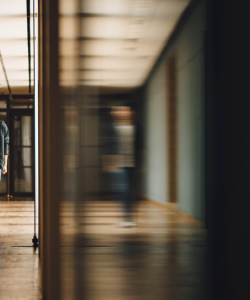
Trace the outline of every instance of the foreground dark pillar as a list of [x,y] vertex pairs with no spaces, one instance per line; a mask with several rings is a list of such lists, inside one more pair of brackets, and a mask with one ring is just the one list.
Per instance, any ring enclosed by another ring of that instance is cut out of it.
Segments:
[[61,115],[58,82],[58,1],[40,0],[39,3],[39,102],[39,146],[40,182],[39,186],[40,190],[39,240],[42,275],[42,291],[44,300],[56,300],[60,299],[60,284],[59,231],[59,210],[60,194],[62,190],[62,138]]
[[250,200],[250,91],[249,71],[250,67],[250,46],[248,34],[248,28],[250,28],[250,20],[249,15],[250,5],[247,1],[235,2],[216,0],[208,1],[208,72],[207,91],[208,95],[207,102],[207,162],[208,169],[207,178],[207,190],[210,267],[210,299],[217,300],[250,299],[249,281],[250,277],[250,240],[249,236],[250,220],[249,216]]

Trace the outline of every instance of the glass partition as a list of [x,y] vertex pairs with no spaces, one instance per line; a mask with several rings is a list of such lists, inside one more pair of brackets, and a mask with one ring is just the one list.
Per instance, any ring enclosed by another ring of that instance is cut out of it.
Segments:
[[13,162],[14,184],[14,193],[33,193],[34,191],[34,137],[34,117],[17,114],[14,117],[14,148],[12,153],[14,154],[12,158]]

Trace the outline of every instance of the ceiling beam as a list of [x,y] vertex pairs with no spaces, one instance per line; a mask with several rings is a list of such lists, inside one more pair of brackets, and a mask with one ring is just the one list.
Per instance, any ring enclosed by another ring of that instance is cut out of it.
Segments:
[[[15,94],[13,95],[12,96],[13,100],[30,99],[34,99],[34,95],[32,94]],[[5,94],[0,94],[0,100],[7,100],[9,99],[9,95]]]

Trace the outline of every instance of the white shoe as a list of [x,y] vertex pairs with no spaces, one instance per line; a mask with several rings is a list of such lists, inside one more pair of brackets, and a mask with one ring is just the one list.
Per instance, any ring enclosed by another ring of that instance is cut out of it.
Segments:
[[128,222],[120,222],[116,224],[117,226],[122,227],[126,227],[126,223]]
[[124,222],[127,224],[124,226],[128,227],[132,227],[137,225],[136,224],[135,222]]
[[136,222],[129,222],[131,227],[138,225],[136,223]]
[[137,225],[135,222],[121,222],[117,224],[118,226],[123,227],[133,227]]

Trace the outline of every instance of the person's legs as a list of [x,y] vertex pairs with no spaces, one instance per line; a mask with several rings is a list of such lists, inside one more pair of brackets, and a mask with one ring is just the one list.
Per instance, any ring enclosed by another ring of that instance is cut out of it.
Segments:
[[123,170],[122,185],[123,185],[121,198],[122,198],[123,205],[124,209],[124,215],[125,221],[131,223],[133,220],[133,215],[134,195],[134,188],[135,184],[134,179],[134,169],[132,168],[124,168]]
[[129,180],[128,182],[129,177],[128,172],[126,168],[122,168],[121,170],[120,168],[120,199],[122,203],[124,215],[124,221],[129,221],[126,219],[128,219],[127,217],[129,213],[129,202],[128,204],[129,198]]
[[109,173],[111,185],[111,188],[113,193],[120,202],[121,200],[122,206],[122,208],[124,212],[124,215],[126,215],[128,211],[128,181],[127,183],[128,176],[126,171],[124,168],[120,168],[118,169],[113,171]]
[[114,171],[116,172],[112,172],[112,183],[113,189],[118,197],[118,199],[122,202],[123,212],[123,218],[124,222],[122,222],[122,225],[128,225],[132,226],[133,216],[134,193],[134,185],[135,187],[134,178],[134,172],[133,168],[119,168],[121,169]]
[[133,215],[134,211],[135,199],[135,194],[136,188],[135,190],[136,185],[136,181],[135,170],[134,168],[129,168],[127,169],[128,173],[128,204],[127,202],[128,207],[129,221],[132,222],[134,221]]

